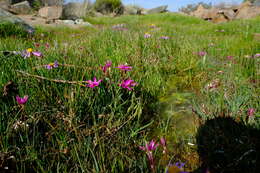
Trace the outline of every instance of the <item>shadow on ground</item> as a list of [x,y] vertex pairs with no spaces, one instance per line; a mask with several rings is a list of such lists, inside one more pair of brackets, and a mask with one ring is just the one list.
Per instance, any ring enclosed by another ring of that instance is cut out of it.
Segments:
[[192,173],[194,173],[255,173],[260,173],[260,131],[256,129],[246,126],[244,123],[238,122],[231,118],[216,118],[206,121],[199,129],[196,137],[198,146],[198,152],[200,156],[202,163],[202,167]]

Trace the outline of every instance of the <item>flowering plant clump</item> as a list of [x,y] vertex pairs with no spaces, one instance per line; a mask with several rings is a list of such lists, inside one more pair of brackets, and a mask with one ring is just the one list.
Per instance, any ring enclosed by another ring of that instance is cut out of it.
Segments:
[[152,140],[148,143],[145,144],[145,146],[139,146],[139,149],[146,152],[146,153],[150,166],[151,169],[154,173],[155,169],[155,159],[153,153],[158,147],[159,146],[161,146],[163,148],[163,152],[161,153],[166,154],[167,150],[167,148],[166,139],[163,137],[160,138],[160,142],[159,144],[157,143],[153,140]]
[[132,69],[132,67],[127,65],[119,65],[118,67],[114,67],[120,69],[122,71],[131,71]]
[[203,51],[201,51],[196,54],[199,56],[203,56],[207,55],[207,52]]
[[228,57],[227,55],[227,60],[233,60],[234,56],[229,55]]
[[116,24],[118,25],[114,25],[113,24],[112,29],[120,31],[125,31],[129,29],[126,28],[126,24]]
[[101,66],[102,71],[105,73],[106,73],[106,72],[111,66],[112,65],[112,61],[107,61],[105,65],[103,66]]
[[119,84],[120,87],[130,90],[134,89],[132,88],[130,88],[136,86],[137,84],[134,80],[128,79],[127,80],[123,80],[121,84]]
[[145,33],[144,36],[144,38],[150,38],[151,36],[151,34],[147,33]]
[[155,24],[151,24],[150,27],[151,28],[156,28],[156,25]]
[[163,148],[163,154],[166,154],[167,151],[166,142],[165,138],[161,137],[160,139],[160,143]]
[[254,108],[249,108],[247,111],[248,118],[249,117],[253,117],[255,113],[256,112]]
[[155,167],[154,157],[153,155],[153,151],[157,150],[156,149],[159,145],[160,144],[155,144],[157,143],[153,140],[151,140],[148,144],[147,142],[145,146],[139,146],[139,149],[146,152],[150,165],[152,171],[154,171]]
[[254,58],[259,58],[260,57],[260,53],[258,53],[254,55]]
[[27,100],[28,102],[28,95],[26,95],[23,97],[16,96],[16,100],[19,105],[22,105],[26,104]]
[[58,61],[54,61],[56,62],[45,65],[45,68],[51,70],[49,69],[58,68],[59,64],[58,65]]
[[96,88],[95,87],[99,86],[99,84],[100,84],[102,80],[98,80],[98,82],[95,76],[93,79],[93,81],[89,80],[86,82],[89,83],[85,86],[92,88]]
[[20,52],[19,51],[15,53],[22,56],[23,58],[24,56],[24,60],[25,59],[32,56],[33,55],[37,57],[41,57],[42,55],[42,53],[37,51],[33,51],[33,49],[31,48],[29,48],[25,50]]

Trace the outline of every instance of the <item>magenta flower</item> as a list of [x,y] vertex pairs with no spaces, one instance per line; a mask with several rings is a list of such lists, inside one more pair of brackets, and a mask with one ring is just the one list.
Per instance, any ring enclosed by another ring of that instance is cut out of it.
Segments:
[[101,66],[103,72],[106,73],[107,69],[111,67],[112,63],[112,61],[107,61],[105,65],[103,66]]
[[28,100],[28,96],[26,95],[22,98],[18,96],[16,96],[16,101],[17,101],[19,105],[24,105]]
[[255,112],[255,109],[253,108],[249,108],[247,112],[248,117],[253,117]]
[[161,36],[160,39],[168,40],[170,37],[166,36]]
[[118,68],[123,71],[131,71],[132,69],[132,67],[127,65],[120,65],[117,67],[114,68]]
[[228,61],[229,60],[231,60],[235,57],[231,56],[227,56]]
[[153,154],[153,151],[155,151],[159,144],[156,144],[154,140],[151,140],[150,143],[146,143],[146,145],[144,146],[139,146],[139,149],[146,152],[148,159],[149,160],[151,169],[154,170],[155,166]]
[[160,139],[160,143],[163,147],[166,146],[166,141],[164,137],[161,137]]
[[148,153],[152,152],[152,151],[156,150],[156,149],[159,145],[160,144],[155,144],[157,143],[153,140],[151,140],[148,144],[147,142],[145,146],[139,146],[139,149]]
[[89,83],[85,86],[92,88],[99,86],[99,85],[102,80],[98,80],[98,82],[95,76],[93,79],[93,81],[89,80],[86,82]]
[[51,70],[49,69],[57,68],[59,66],[58,61],[54,61],[56,62],[45,65],[45,68]]
[[202,56],[208,55],[207,54],[207,52],[203,51],[201,51],[197,53],[197,55]]
[[134,88],[130,88],[133,87],[138,84],[133,80],[129,79],[125,80],[123,80],[121,84],[118,85],[123,88],[130,90],[129,91],[133,89]]
[[166,143],[166,139],[163,137],[160,138],[160,143],[163,148],[163,154],[165,154],[167,150]]

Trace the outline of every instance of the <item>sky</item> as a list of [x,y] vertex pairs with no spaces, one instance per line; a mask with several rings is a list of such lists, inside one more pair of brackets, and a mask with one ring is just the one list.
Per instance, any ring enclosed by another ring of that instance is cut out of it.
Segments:
[[[243,1],[241,0],[122,0],[123,4],[127,5],[128,4],[133,4],[138,5],[144,8],[153,8],[162,5],[168,5],[168,10],[173,11],[178,11],[178,9],[189,4],[197,3],[202,1],[207,3],[212,2],[212,4],[216,4],[221,2],[232,3],[240,3]],[[79,2],[84,0],[66,0],[66,2]]]

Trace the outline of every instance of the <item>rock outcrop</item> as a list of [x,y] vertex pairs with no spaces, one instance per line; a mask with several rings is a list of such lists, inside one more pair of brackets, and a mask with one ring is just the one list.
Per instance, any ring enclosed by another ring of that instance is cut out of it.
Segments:
[[46,6],[48,7],[44,7],[39,10],[38,13],[39,16],[47,19],[52,20],[61,18],[62,14],[62,6]]
[[0,8],[5,9],[3,10],[8,10],[10,5],[8,1],[0,1]]
[[166,6],[161,6],[154,8],[148,10],[147,13],[148,14],[161,13],[167,12],[168,5],[164,5]]
[[246,2],[240,5],[237,11],[237,15],[234,17],[237,19],[247,19],[255,17],[260,15],[260,6],[256,6],[252,4],[248,1],[249,2]]
[[32,9],[28,1],[25,1],[11,5],[9,11],[10,11],[16,14],[27,14],[31,13]]
[[236,7],[224,8],[223,9],[217,8],[206,9],[201,5],[198,6],[197,10],[196,10],[189,15],[191,15],[196,17],[201,18],[205,20],[214,22],[215,23],[220,23],[230,21],[236,19],[247,19],[252,18],[258,16],[260,16],[260,6],[253,5],[248,1]]
[[0,8],[0,23],[9,23],[7,22],[21,26],[25,31],[30,32],[34,32],[34,28],[25,22],[21,19],[17,17],[9,12],[5,10]]
[[64,19],[70,20],[74,20],[84,17],[87,11],[87,8],[88,4],[86,3],[69,3],[63,6],[62,17]]

